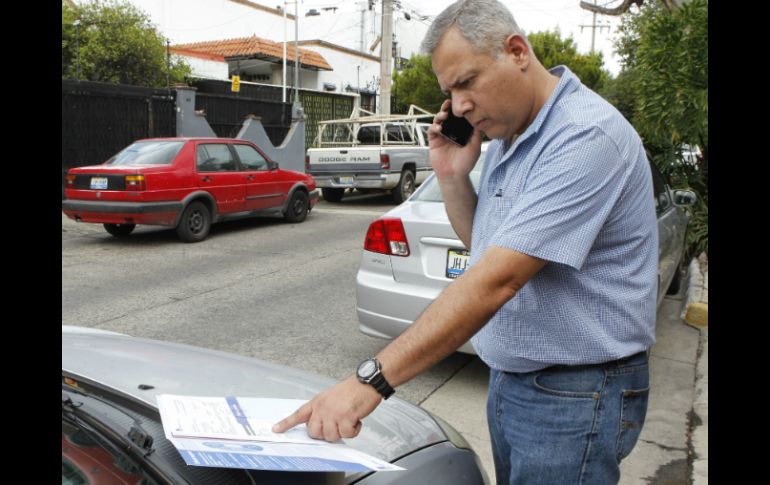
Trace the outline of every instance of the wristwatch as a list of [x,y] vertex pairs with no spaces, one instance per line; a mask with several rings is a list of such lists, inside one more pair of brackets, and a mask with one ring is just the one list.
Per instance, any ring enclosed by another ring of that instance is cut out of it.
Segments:
[[375,358],[367,358],[359,364],[356,373],[359,382],[373,386],[383,397],[384,399],[388,399],[395,391],[387,381],[381,371],[381,363]]

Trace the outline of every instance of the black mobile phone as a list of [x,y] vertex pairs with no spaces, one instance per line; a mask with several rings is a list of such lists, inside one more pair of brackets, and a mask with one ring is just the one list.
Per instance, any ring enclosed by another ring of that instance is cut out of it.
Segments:
[[453,114],[450,104],[448,111],[448,118],[443,121],[441,134],[446,138],[455,143],[461,146],[465,146],[468,142],[473,132],[473,126],[463,117],[458,117]]

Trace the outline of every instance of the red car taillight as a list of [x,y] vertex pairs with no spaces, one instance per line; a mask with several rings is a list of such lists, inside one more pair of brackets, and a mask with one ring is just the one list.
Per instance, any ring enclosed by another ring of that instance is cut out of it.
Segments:
[[65,186],[68,188],[74,188],[75,184],[75,175],[71,175],[67,174],[65,178]]
[[390,164],[389,155],[383,154],[382,153],[380,157],[381,161],[381,168],[389,170],[390,168]]
[[396,256],[410,256],[409,247],[403,224],[401,220],[396,218],[384,218],[373,221],[368,229],[365,240],[364,249],[369,251]]
[[146,183],[144,175],[127,175],[125,178],[125,184],[126,190],[131,191],[141,191],[146,190]]

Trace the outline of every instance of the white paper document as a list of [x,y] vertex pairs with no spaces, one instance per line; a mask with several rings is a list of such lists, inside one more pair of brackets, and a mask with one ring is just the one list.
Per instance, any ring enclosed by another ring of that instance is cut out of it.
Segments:
[[297,471],[344,471],[348,472],[369,471],[404,470],[399,467],[349,447],[341,442],[331,443],[309,437],[304,424],[284,433],[276,434],[271,431],[272,425],[292,413],[307,401],[302,400],[284,399],[228,397],[204,397],[169,395],[160,395],[157,400],[166,437],[172,442],[188,465],[200,466],[268,470]]
[[271,429],[274,424],[292,413],[308,401],[289,399],[219,397],[201,397],[170,395],[159,395],[158,402],[164,427],[168,426],[173,437],[235,439],[250,441],[264,441],[288,443],[322,444],[327,442],[309,437],[305,425],[298,426],[284,433],[273,433]]

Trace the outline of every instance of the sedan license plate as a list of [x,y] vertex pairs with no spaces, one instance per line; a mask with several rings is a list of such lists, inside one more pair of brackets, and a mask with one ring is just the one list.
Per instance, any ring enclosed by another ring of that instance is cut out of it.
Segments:
[[345,185],[352,186],[354,182],[354,177],[352,176],[341,176],[339,177],[338,178],[338,183],[341,185]]
[[456,278],[463,274],[467,267],[469,262],[470,251],[458,249],[448,249],[446,272],[446,277],[452,279]]
[[90,188],[96,190],[102,190],[107,189],[108,185],[108,179],[105,177],[92,177],[91,179]]

